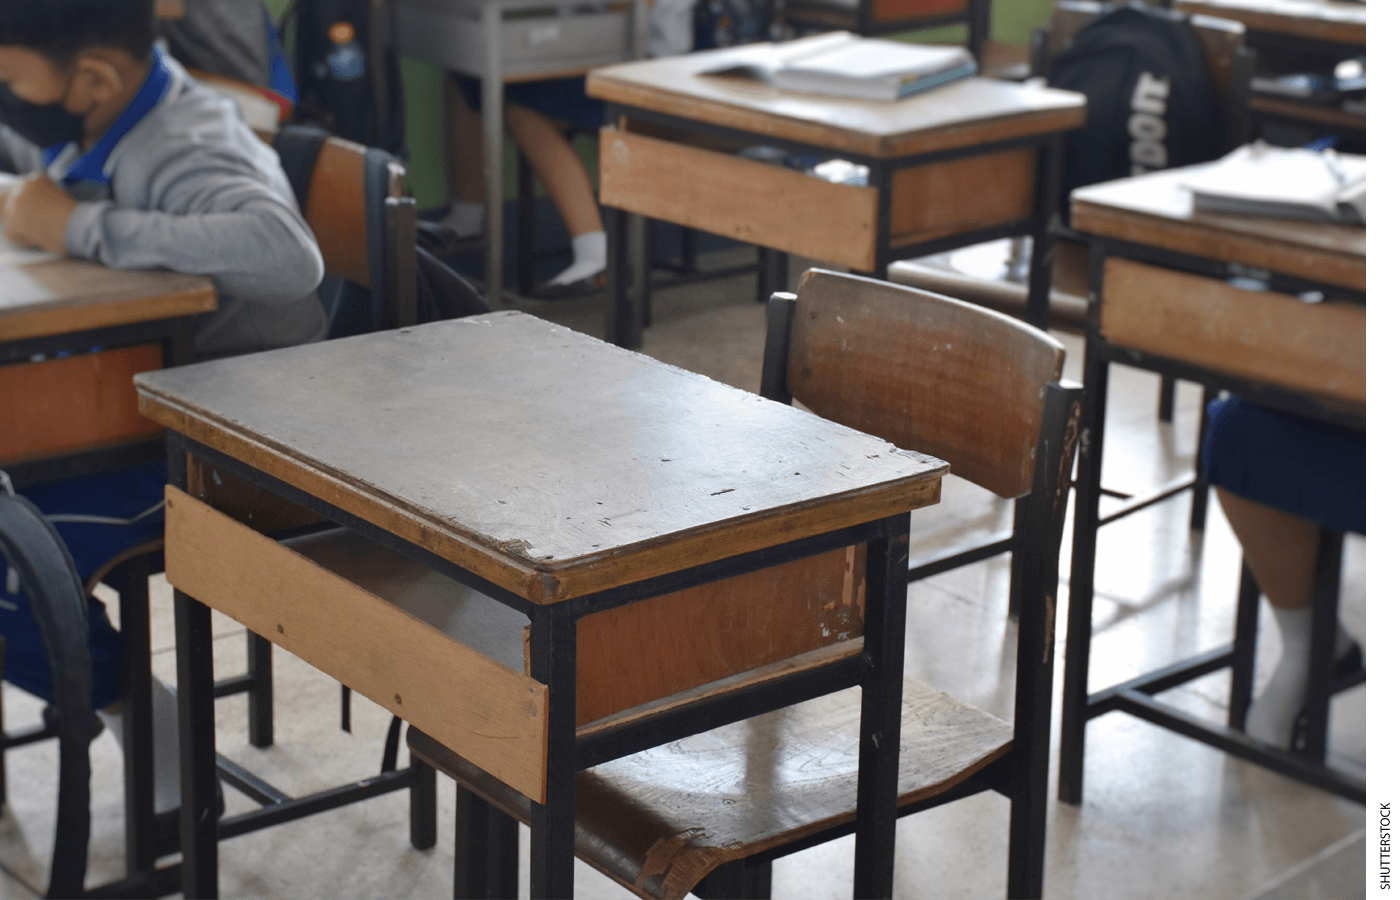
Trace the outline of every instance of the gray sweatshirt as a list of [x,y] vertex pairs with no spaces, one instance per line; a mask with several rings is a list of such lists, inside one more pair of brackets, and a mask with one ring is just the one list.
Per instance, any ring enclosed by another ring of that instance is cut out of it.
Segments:
[[[179,63],[169,60],[174,79],[166,96],[117,143],[109,157],[110,187],[84,181],[68,189],[80,201],[65,230],[68,254],[124,269],[158,268],[213,277],[220,308],[197,318],[195,340],[199,356],[224,355],[293,345],[321,339],[327,330],[324,312],[315,292],[324,271],[316,240],[303,219],[276,154],[241,121],[235,103],[194,84]],[[0,164],[22,174],[44,169],[41,149],[0,125]],[[67,169],[61,156],[50,173],[58,181]]]

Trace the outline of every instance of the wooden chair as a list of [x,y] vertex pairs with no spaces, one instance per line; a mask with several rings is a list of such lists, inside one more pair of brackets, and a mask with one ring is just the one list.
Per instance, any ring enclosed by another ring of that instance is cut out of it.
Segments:
[[321,249],[327,277],[342,279],[350,289],[322,293],[329,320],[329,338],[414,324],[418,319],[416,236],[416,201],[405,195],[405,170],[401,162],[387,152],[328,135],[322,129],[305,126],[286,126],[269,141],[278,152],[306,219]]
[[[1013,726],[909,678],[905,681],[899,786],[899,814],[913,813],[992,788],[1012,799],[1008,896],[1039,897],[1042,888],[1059,545],[1077,430],[1080,389],[1059,382],[1065,352],[1056,340],[1011,318],[957,300],[858,276],[811,269],[796,294],[775,294],[770,305],[762,394],[780,402],[800,401],[815,413],[885,438],[898,446],[948,459],[954,472],[1004,497],[1024,498],[1015,541],[1013,588],[1021,594]],[[850,832],[855,811],[859,693],[844,691],[594,767],[578,775],[577,855],[639,895],[647,898],[768,896],[772,859]],[[409,730],[410,753],[458,781],[456,897],[515,896],[517,821],[528,821],[530,803],[424,733]],[[961,563],[987,556],[963,554]]]

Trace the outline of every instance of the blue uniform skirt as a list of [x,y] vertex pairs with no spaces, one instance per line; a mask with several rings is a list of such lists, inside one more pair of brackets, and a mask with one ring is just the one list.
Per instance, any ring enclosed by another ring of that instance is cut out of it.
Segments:
[[1232,397],[1210,403],[1210,419],[1202,452],[1208,481],[1240,496],[1294,514],[1334,530],[1365,533],[1365,433],[1261,407]]

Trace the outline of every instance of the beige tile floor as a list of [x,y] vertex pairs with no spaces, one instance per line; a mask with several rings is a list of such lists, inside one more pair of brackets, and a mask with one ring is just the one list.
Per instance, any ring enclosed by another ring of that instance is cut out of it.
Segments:
[[[1051,804],[1045,894],[1051,898],[1347,898],[1363,896],[1363,809],[1124,715],[1110,714],[1090,724],[1084,805]],[[1114,525],[1101,534],[1091,688],[1228,640],[1240,554],[1215,507],[1202,539],[1189,533],[1185,498]],[[438,847],[421,853],[407,843],[406,796],[394,795],[226,842],[220,848],[221,893],[229,897],[446,897],[450,895],[453,792],[440,781]],[[339,732],[338,687],[330,680],[279,650],[275,654],[276,746],[258,751],[246,745],[241,697],[218,701],[219,749],[288,791],[306,792],[375,772],[389,715],[361,698],[355,700],[353,736]],[[911,586],[907,658],[911,675],[1010,717],[1014,626],[1004,615],[1007,563],[994,561]],[[985,898],[1003,895],[1007,803],[992,794],[901,820],[897,849],[897,896],[909,898]],[[657,357],[753,391],[758,386],[763,317],[748,277],[661,291],[645,349]],[[1125,490],[1146,488],[1192,464],[1199,390],[1180,390],[1174,427],[1156,423],[1154,376],[1116,368],[1112,375],[1106,484]],[[0,898],[35,896],[44,882],[52,837],[56,757],[50,744],[9,753],[9,802],[0,818]],[[89,884],[120,877],[123,857],[120,753],[106,734],[92,744],[94,798]],[[954,479],[940,506],[917,515],[914,554],[1008,521],[1009,505]],[[781,860],[775,867],[775,897],[849,897],[852,843],[849,838]],[[1333,763],[1365,773],[1365,687],[1334,702]],[[1364,541],[1349,542],[1343,621],[1358,638],[1365,634]],[[158,580],[154,612],[155,671],[175,680],[169,588]],[[1223,719],[1227,680],[1222,676],[1172,691],[1173,703]],[[601,329],[601,301],[523,305],[529,311],[596,334]],[[226,618],[217,623],[216,657],[219,674],[239,672],[243,661],[242,630]],[[619,898],[631,895],[580,863],[576,891],[583,898]],[[38,703],[5,685],[6,718],[14,723],[38,718]],[[1261,637],[1261,666],[1266,672],[1278,650],[1271,621]],[[1080,340],[1063,336],[1071,357],[1068,374],[1078,376]],[[230,812],[251,808],[250,802],[230,790]]]

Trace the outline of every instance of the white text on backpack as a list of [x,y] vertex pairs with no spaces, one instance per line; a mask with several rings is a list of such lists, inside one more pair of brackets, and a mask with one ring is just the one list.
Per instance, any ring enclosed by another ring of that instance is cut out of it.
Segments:
[[1131,104],[1132,114],[1128,121],[1128,129],[1131,140],[1129,155],[1132,162],[1132,174],[1136,175],[1166,167],[1168,162],[1165,140],[1168,132],[1165,117],[1170,90],[1170,80],[1166,78],[1157,78],[1145,70],[1140,76],[1134,90]]

